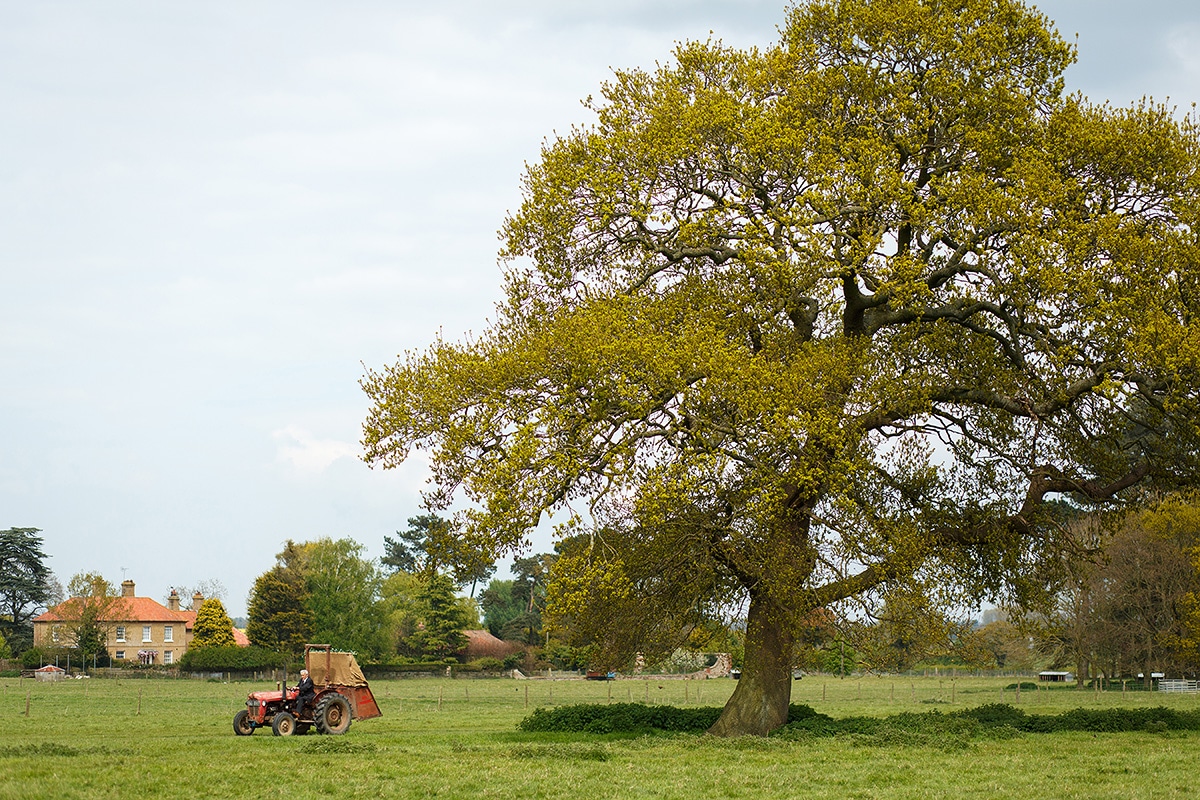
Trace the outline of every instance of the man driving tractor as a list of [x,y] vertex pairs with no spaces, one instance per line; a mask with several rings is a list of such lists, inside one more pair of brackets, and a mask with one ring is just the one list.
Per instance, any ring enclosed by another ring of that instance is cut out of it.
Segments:
[[297,687],[298,691],[296,710],[296,718],[302,718],[304,713],[305,708],[311,704],[315,696],[315,687],[307,669],[302,669],[300,673],[300,680]]

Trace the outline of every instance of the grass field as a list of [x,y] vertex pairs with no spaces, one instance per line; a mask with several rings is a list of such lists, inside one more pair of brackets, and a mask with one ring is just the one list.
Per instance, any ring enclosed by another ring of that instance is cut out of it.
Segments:
[[[174,680],[77,680],[51,684],[0,678],[0,798],[197,797],[309,797],[570,798],[908,798],[1193,798],[1200,790],[1200,733],[1030,734],[966,742],[954,747],[849,738],[789,741],[777,738],[729,740],[693,735],[625,737],[518,733],[515,724],[535,707],[590,702],[645,701],[678,705],[721,705],[733,688],[733,681],[627,680],[604,682],[486,679],[385,681],[371,684],[384,717],[354,723],[347,735],[279,738],[262,729],[249,737],[234,737],[230,723],[249,691],[270,688],[269,684]],[[1016,701],[1010,679],[891,678],[825,679],[810,676],[794,684],[793,700],[832,716],[878,715]],[[1055,713],[1078,707],[1161,706],[1192,710],[1200,706],[1197,695],[1076,691],[1065,687],[1021,694],[1020,707],[1029,713]]]

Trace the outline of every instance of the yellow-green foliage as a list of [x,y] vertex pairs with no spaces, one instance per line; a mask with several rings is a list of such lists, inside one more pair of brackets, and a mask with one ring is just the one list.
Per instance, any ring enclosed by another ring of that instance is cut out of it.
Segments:
[[[1061,74],[1075,56],[1042,15],[1012,0],[816,0],[792,8],[777,44],[761,50],[736,51],[714,41],[682,44],[664,67],[617,72],[594,104],[596,123],[550,142],[525,175],[523,203],[503,224],[506,299],[483,334],[459,344],[441,341],[363,378],[373,406],[363,432],[368,459],[387,468],[424,449],[432,470],[431,509],[468,501],[456,527],[465,548],[496,556],[517,552],[546,511],[564,511],[591,546],[563,562],[556,596],[575,620],[637,606],[671,615],[678,636],[706,605],[744,593],[764,611],[747,639],[747,674],[786,667],[787,657],[759,659],[761,633],[786,652],[798,621],[814,608],[903,589],[945,604],[966,594],[1029,603],[1055,578],[1065,540],[1042,510],[1046,497],[1065,493],[1103,504],[1137,483],[1195,475],[1200,284],[1194,226],[1200,199],[1195,122],[1151,101],[1121,110],[1062,95]],[[625,655],[662,638],[645,629],[624,639]]]
[[203,602],[197,611],[190,648],[231,646],[236,644],[232,631],[233,623],[225,610],[222,602],[216,598],[209,598]]

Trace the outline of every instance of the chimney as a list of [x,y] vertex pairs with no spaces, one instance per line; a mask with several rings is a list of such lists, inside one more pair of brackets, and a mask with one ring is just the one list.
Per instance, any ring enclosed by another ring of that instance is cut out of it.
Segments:
[[130,598],[135,597],[135,585],[134,581],[128,579],[123,581],[121,585],[122,597]]
[[172,611],[180,611],[180,599],[175,589],[172,589],[168,599],[168,608]]
[[192,610],[198,611],[204,600],[203,594],[198,591],[196,591],[193,596],[192,601]]

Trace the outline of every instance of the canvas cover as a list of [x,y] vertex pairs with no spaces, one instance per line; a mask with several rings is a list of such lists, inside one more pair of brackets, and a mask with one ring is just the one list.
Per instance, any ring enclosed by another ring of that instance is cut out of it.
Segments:
[[367,686],[367,681],[352,653],[335,652],[309,651],[307,667],[311,678],[317,686],[332,684],[348,686]]

